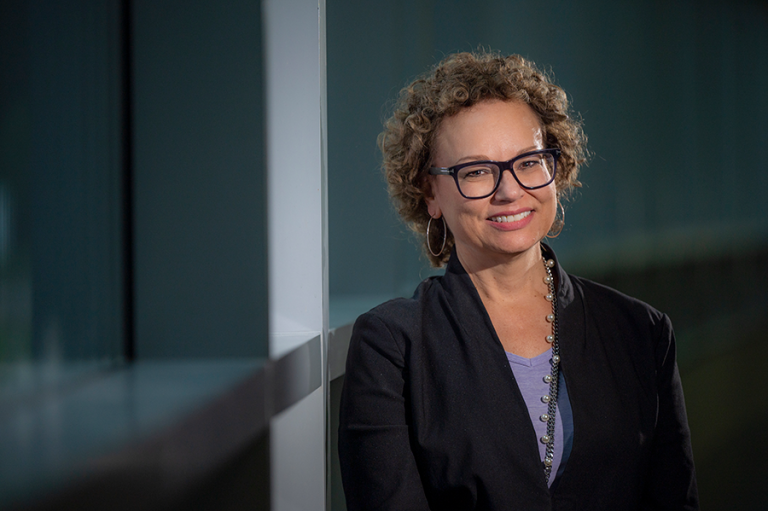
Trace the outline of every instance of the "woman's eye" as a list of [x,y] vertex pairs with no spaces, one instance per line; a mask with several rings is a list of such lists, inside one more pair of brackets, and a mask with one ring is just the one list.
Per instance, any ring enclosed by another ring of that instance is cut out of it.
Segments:
[[492,175],[492,170],[487,167],[473,167],[465,169],[462,173],[462,178],[478,178]]
[[532,159],[528,160],[524,160],[520,162],[516,165],[516,170],[530,170],[540,165],[539,159]]

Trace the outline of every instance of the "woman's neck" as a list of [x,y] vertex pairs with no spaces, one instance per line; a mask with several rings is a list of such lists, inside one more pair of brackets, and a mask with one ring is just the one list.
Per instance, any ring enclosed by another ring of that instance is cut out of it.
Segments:
[[463,254],[457,246],[457,255],[465,270],[470,277],[484,302],[488,300],[496,303],[513,302],[546,293],[546,286],[543,280],[545,272],[542,261],[542,257],[540,244],[536,243],[533,247],[522,253],[512,256],[506,255],[499,257],[486,257],[481,260],[469,254]]

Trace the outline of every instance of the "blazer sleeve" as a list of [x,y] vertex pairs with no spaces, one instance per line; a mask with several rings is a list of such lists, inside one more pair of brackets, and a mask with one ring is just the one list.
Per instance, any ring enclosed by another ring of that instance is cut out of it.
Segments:
[[696,479],[690,437],[681,382],[676,361],[676,351],[674,335],[669,317],[663,315],[660,326],[661,330],[656,348],[657,414],[656,428],[652,448],[652,455],[642,510],[698,510],[699,506]]
[[395,335],[380,317],[371,312],[359,317],[354,327],[349,349],[340,409],[339,452],[342,478],[348,510],[428,510],[429,508],[411,445],[406,404],[407,376],[402,335]]

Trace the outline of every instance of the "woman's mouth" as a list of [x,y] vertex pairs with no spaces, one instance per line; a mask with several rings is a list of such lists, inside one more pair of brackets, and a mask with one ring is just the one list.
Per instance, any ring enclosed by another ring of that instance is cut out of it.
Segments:
[[511,215],[498,216],[490,217],[490,220],[494,222],[503,223],[516,222],[521,220],[528,216],[532,212],[529,210],[517,214]]

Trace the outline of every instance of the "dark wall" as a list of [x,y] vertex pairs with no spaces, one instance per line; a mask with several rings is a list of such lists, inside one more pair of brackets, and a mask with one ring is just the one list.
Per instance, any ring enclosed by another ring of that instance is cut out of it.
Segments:
[[221,2],[133,1],[134,97],[134,137],[136,321],[137,357],[188,357],[267,356],[266,184],[260,2],[236,1]]
[[[119,1],[82,0],[65,5],[57,2],[28,2],[13,0],[0,2],[0,362],[44,362],[49,363],[94,361],[111,363],[123,358],[122,226],[121,181],[122,174],[120,84],[121,67]],[[13,377],[8,377],[8,387],[12,387]]]

